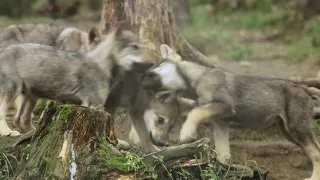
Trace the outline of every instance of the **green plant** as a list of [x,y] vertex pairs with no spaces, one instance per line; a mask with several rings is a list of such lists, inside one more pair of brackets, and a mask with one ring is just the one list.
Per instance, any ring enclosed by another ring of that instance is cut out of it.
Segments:
[[248,45],[239,45],[237,46],[231,47],[231,49],[230,49],[225,53],[225,57],[228,59],[233,60],[241,60],[249,58],[249,57],[252,52]]
[[206,169],[202,170],[202,174],[201,175],[203,179],[215,180],[219,180],[219,177],[217,171],[218,173],[218,169],[216,165],[214,164],[209,164]]
[[99,150],[99,154],[105,161],[108,168],[108,169],[112,170],[116,169],[122,172],[130,172],[135,171],[133,172],[141,171],[145,171],[147,167],[146,166],[143,161],[143,157],[137,154],[136,154],[129,152],[125,152],[122,154],[115,154],[112,149],[110,144],[107,144],[109,143],[105,141],[100,144]]
[[17,161],[15,157],[12,155],[6,152],[3,147],[0,147],[0,179],[11,179],[9,178],[13,177],[13,168],[11,163],[9,159],[11,159]]

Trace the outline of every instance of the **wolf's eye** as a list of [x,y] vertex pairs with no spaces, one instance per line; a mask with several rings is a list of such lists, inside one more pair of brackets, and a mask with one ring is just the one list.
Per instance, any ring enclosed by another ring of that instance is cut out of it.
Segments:
[[158,123],[161,125],[163,125],[165,121],[163,117],[158,117]]

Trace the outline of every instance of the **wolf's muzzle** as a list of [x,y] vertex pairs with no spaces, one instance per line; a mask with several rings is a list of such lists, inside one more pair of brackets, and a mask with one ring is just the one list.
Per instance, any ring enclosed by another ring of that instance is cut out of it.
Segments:
[[141,79],[141,84],[144,89],[151,90],[156,90],[156,91],[162,88],[162,84],[160,76],[152,72],[147,72],[144,74],[143,75]]
[[132,67],[133,71],[141,73],[143,73],[147,71],[149,69],[155,64],[151,62],[148,62],[140,63],[134,62],[132,65]]

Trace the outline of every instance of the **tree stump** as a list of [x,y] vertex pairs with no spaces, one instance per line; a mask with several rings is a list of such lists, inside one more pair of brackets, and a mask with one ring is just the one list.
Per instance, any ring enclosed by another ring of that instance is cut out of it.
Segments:
[[[95,160],[98,148],[102,142],[112,142],[116,140],[113,128],[113,121],[107,113],[103,111],[98,111],[93,109],[80,106],[58,104],[57,102],[50,101],[41,116],[37,128],[28,148],[22,153],[24,153],[19,162],[15,173],[18,179],[87,179],[88,173],[88,165]],[[115,149],[113,153],[118,153]]]
[[[160,179],[178,178],[182,175],[187,175],[193,179],[200,179],[203,175],[203,169],[207,168],[211,161],[212,153],[208,154],[208,143],[211,139],[205,138],[192,143],[169,147],[159,152],[152,153],[144,156],[127,151],[121,152],[114,146],[116,140],[113,129],[113,120],[106,112],[80,106],[69,105],[65,105],[49,101],[45,109],[40,118],[37,128],[34,132],[29,145],[23,143],[15,147],[18,152],[18,164],[14,166],[14,178],[26,180],[33,179],[45,179],[68,180],[66,179],[89,180],[94,179],[98,180],[121,179],[150,179],[156,177]],[[254,173],[258,171],[242,166],[232,166],[234,170],[229,172],[229,166],[227,167],[222,167],[224,173],[228,172],[232,176],[239,174],[245,179],[254,179]]]

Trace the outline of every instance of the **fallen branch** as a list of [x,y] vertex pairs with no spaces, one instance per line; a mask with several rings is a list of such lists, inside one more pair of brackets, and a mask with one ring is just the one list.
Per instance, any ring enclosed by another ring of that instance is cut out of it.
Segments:
[[192,157],[196,154],[202,151],[203,151],[204,146],[210,142],[210,139],[208,138],[204,138],[189,144],[184,144],[177,146],[172,146],[165,149],[161,151],[152,153],[145,156],[144,159],[144,163],[148,165],[153,166],[158,163],[158,158],[156,157],[163,157],[163,162],[166,163],[172,160],[177,159],[184,157]]

